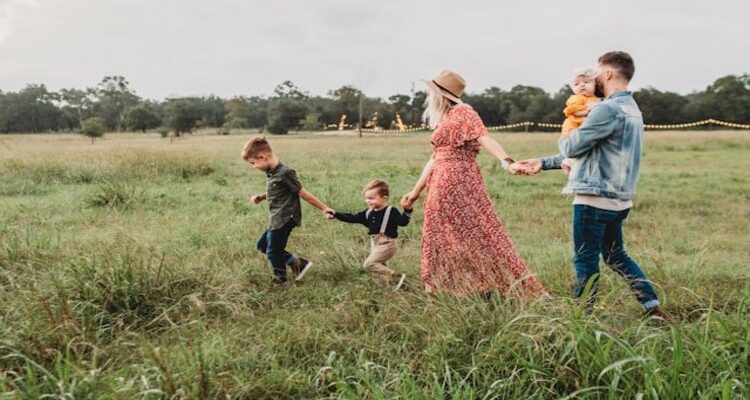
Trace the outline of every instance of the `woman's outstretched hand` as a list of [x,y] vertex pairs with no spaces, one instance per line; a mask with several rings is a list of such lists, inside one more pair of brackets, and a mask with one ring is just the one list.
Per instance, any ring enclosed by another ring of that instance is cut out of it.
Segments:
[[411,191],[403,196],[401,200],[401,204],[402,208],[407,209],[412,209],[413,204],[414,204],[419,197],[419,194],[414,192],[415,191]]
[[542,162],[538,159],[529,159],[520,161],[514,163],[509,166],[508,171],[514,174],[519,175],[535,175],[539,173],[542,168]]

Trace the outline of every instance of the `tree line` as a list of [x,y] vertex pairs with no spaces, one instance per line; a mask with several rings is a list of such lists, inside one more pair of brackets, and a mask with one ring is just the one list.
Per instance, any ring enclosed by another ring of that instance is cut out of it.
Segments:
[[[142,98],[135,93],[127,79],[121,76],[106,76],[94,87],[82,89],[63,89],[57,92],[48,90],[44,84],[30,84],[17,92],[0,92],[0,133],[24,133],[102,131],[157,131],[165,135],[172,131],[176,136],[200,128],[216,128],[221,134],[236,129],[257,129],[275,134],[285,134],[292,130],[314,130],[351,128],[357,125],[360,101],[365,127],[388,129],[419,125],[426,95],[423,90],[408,94],[396,94],[386,99],[366,96],[362,91],[352,86],[345,86],[329,91],[326,96],[311,95],[289,81],[279,84],[271,96],[237,96],[227,99],[214,96],[171,98],[159,101]],[[647,124],[674,124],[712,118],[740,123],[750,123],[750,74],[722,76],[703,90],[684,95],[649,87],[633,92]],[[493,86],[481,92],[466,94],[463,99],[479,113],[486,125],[504,125],[527,121],[550,123],[558,123],[563,120],[562,109],[571,92],[568,85],[551,94],[535,86],[516,85],[508,90]]]

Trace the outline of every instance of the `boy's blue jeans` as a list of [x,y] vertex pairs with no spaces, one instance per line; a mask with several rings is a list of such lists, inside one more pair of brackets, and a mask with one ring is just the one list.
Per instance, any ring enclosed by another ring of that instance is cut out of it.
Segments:
[[650,309],[659,305],[655,291],[643,272],[636,262],[628,256],[624,248],[622,232],[622,222],[628,216],[630,209],[619,211],[609,211],[585,205],[574,205],[573,226],[573,231],[575,251],[574,262],[576,277],[574,289],[574,296],[577,300],[582,296],[588,282],[592,280],[590,293],[589,306],[595,302],[598,288],[599,258],[601,253],[606,264],[615,271],[626,279],[637,298],[645,309]]
[[286,225],[278,229],[268,229],[262,234],[257,244],[258,250],[265,255],[271,263],[274,275],[274,281],[279,282],[286,282],[287,278],[286,267],[292,265],[296,258],[285,249],[290,235],[295,225],[294,221],[290,220]]

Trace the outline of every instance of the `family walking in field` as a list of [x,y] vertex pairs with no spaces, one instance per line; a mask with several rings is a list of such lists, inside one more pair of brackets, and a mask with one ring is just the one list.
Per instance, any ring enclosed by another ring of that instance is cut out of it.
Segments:
[[503,169],[515,175],[533,175],[549,169],[562,169],[569,178],[563,193],[573,195],[573,240],[575,277],[573,295],[577,300],[587,294],[586,305],[589,309],[596,301],[600,255],[609,267],[626,279],[648,316],[663,316],[655,291],[641,268],[625,251],[621,225],[630,212],[640,170],[644,121],[628,87],[635,70],[633,59],[627,53],[615,51],[599,56],[597,69],[577,72],[571,83],[573,94],[562,111],[566,117],[559,143],[559,155],[519,161],[512,160],[498,142],[490,137],[479,115],[460,99],[466,87],[464,79],[455,72],[445,70],[427,83],[427,99],[423,119],[433,131],[431,138],[432,153],[413,189],[400,200],[403,211],[389,205],[389,186],[381,179],[368,183],[362,190],[367,209],[355,214],[341,213],[329,207],[302,186],[294,170],[280,162],[264,138],[253,138],[242,150],[242,158],[267,175],[267,191],[251,198],[255,204],[268,199],[271,223],[258,242],[258,249],[267,256],[273,268],[275,284],[287,282],[287,268],[291,268],[296,280],[301,280],[313,264],[307,259],[289,253],[285,248],[292,230],[301,223],[300,197],[318,209],[326,218],[365,225],[371,238],[371,252],[363,265],[379,284],[399,289],[405,279],[385,265],[397,252],[398,227],[407,226],[415,202],[426,192],[422,236],[421,278],[427,293],[443,292],[458,296],[498,292],[507,297],[532,299],[549,295],[543,285],[520,257],[493,206],[476,160],[478,152],[483,148],[498,159]]

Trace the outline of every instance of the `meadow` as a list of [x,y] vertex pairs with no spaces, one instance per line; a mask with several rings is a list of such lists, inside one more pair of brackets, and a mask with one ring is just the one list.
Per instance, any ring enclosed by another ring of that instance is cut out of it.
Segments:
[[[240,160],[240,149],[249,136],[189,135],[172,143],[155,135],[111,134],[93,144],[77,135],[0,135],[0,399],[30,398],[99,399],[289,398],[402,399],[548,399],[553,398],[750,399],[750,134],[746,131],[647,132],[639,191],[625,230],[627,247],[657,286],[665,310],[677,320],[669,324],[646,319],[623,281],[603,266],[601,302],[589,315],[570,300],[572,277],[571,199],[559,193],[566,179],[558,170],[531,177],[510,177],[484,152],[478,160],[497,211],[523,258],[554,296],[535,302],[509,301],[499,296],[462,298],[425,295],[420,286],[421,199],[411,224],[401,231],[400,251],[389,267],[407,274],[407,287],[399,293],[377,287],[360,266],[369,249],[365,228],[324,219],[318,211],[304,204],[304,226],[294,231],[288,248],[316,262],[303,284],[278,290],[271,285],[271,268],[254,247],[267,222],[266,204],[252,206],[247,197],[264,191],[265,176]],[[364,209],[360,188],[373,177],[391,183],[392,205],[413,185],[430,153],[428,134],[368,136],[274,135],[269,138],[281,160],[295,168],[306,187],[333,208],[349,212]],[[517,159],[556,153],[556,134],[492,134]]]

